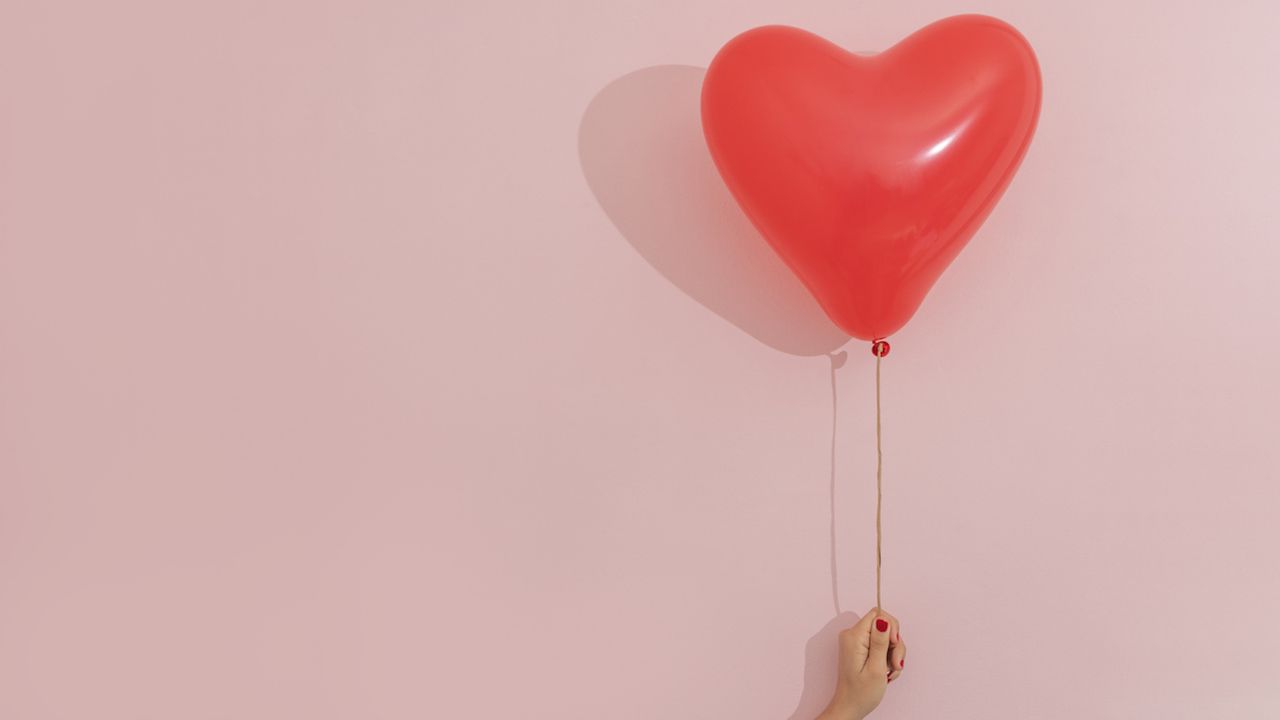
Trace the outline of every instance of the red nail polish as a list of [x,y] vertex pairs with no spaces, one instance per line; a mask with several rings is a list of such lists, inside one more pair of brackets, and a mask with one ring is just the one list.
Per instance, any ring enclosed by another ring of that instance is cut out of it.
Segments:
[[900,668],[904,668],[905,666],[905,659],[901,659],[903,660],[900,660]]
[[875,626],[877,630],[881,632],[885,632],[889,628],[889,624],[886,620],[882,619],[877,619],[875,622]]

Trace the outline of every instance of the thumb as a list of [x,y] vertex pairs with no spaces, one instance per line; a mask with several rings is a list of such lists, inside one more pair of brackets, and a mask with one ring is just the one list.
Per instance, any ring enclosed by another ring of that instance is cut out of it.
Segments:
[[889,619],[880,614],[878,609],[871,611],[875,616],[870,629],[869,654],[865,668],[869,671],[874,671],[885,677],[888,672],[888,656],[891,633],[891,623]]

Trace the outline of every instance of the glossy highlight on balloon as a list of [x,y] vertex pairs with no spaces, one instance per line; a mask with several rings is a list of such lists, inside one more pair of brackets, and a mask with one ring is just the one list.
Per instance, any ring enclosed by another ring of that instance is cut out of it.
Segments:
[[758,27],[734,38],[719,51],[706,73],[701,101],[704,136],[719,172],[748,217],[841,329],[863,340],[879,340],[896,332],[912,318],[930,289],[990,213],[1016,172],[1035,131],[1041,100],[1041,78],[1031,45],[1012,27],[996,18],[965,14],[932,23],[882,53],[858,56],[803,30],[781,26]]

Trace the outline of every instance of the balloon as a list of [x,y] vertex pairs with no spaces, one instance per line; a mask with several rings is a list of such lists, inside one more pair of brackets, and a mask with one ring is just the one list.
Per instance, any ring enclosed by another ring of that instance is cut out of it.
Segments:
[[883,53],[858,56],[803,30],[780,26],[757,27],[734,38],[714,57],[704,80],[701,100],[704,135],[719,172],[745,213],[837,325],[855,337],[874,341],[891,335],[910,320],[932,286],[989,214],[1018,168],[1033,135],[1040,109],[1041,85],[1038,63],[1030,46],[1014,28],[995,18],[964,14],[926,26]]

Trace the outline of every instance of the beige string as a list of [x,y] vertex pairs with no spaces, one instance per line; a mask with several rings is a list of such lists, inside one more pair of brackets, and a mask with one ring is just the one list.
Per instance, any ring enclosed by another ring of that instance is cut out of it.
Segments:
[[881,576],[882,542],[881,508],[882,504],[882,459],[881,436],[881,411],[880,368],[882,356],[877,351],[875,372],[876,388],[876,445],[877,457],[876,480],[877,485],[876,512],[876,607],[881,609]]

